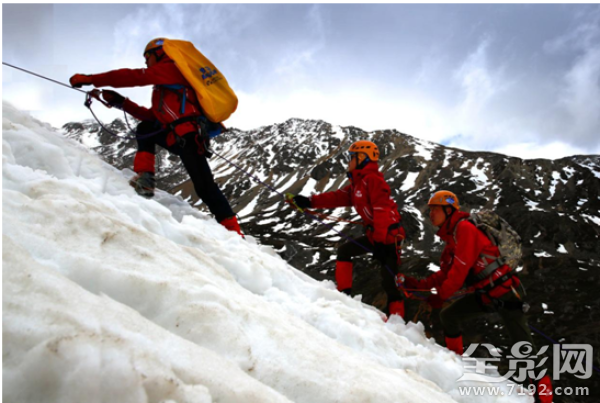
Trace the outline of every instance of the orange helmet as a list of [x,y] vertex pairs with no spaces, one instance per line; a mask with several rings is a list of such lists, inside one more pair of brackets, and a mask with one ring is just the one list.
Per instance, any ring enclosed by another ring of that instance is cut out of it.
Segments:
[[429,206],[435,205],[444,206],[453,206],[456,210],[460,210],[459,200],[456,195],[452,192],[444,190],[442,190],[434,193],[431,197],[428,203]]
[[379,151],[377,146],[372,142],[365,140],[361,140],[356,142],[351,145],[348,151],[351,153],[358,153],[358,163],[359,165],[363,163],[367,157],[371,161],[378,161],[379,157]]
[[151,51],[155,51],[160,48],[162,48],[165,38],[156,38],[149,42],[146,47],[144,51],[144,55],[149,52]]

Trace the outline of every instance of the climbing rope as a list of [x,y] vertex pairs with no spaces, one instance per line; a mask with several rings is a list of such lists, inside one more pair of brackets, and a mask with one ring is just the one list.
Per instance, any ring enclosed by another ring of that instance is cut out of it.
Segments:
[[[104,131],[112,136],[124,139],[145,139],[161,133],[165,129],[161,129],[151,133],[141,136],[136,134],[132,136],[128,135],[119,135],[106,128],[98,118],[91,107],[92,99],[96,99],[108,108],[112,108],[112,106],[104,101],[100,97],[102,90],[94,89],[90,91],[85,91],[71,86],[61,82],[20,67],[15,66],[6,62],[2,62],[2,64],[15,69],[26,73],[49,81],[73,90],[86,94],[84,105],[89,109],[93,117]],[[129,125],[126,112],[123,111],[126,123],[130,133],[136,133]]]
[[104,131],[109,134],[113,136],[121,139],[136,140],[140,140],[152,137],[164,131],[163,127],[156,131],[143,135],[139,135],[130,127],[127,119],[127,115],[125,111],[123,111],[126,123],[130,133],[134,133],[134,135],[121,135],[117,134],[106,128],[94,112],[91,107],[92,99],[96,99],[106,106],[108,108],[112,108],[111,105],[101,100],[100,97],[101,91],[97,89],[94,89],[86,93],[86,100],[84,104],[90,111],[92,115],[97,122]]
[[2,62],[2,64],[7,66],[27,73],[34,76],[50,81],[57,84],[68,88],[74,90],[87,94],[87,92],[83,90],[79,89],[50,78],[41,75],[33,72],[13,65],[5,62]]
[[364,226],[366,225],[362,222],[354,221],[345,219],[338,217],[333,216],[311,210],[305,209],[306,213],[320,218],[325,220],[326,219],[337,222],[343,222],[355,225],[359,225]]

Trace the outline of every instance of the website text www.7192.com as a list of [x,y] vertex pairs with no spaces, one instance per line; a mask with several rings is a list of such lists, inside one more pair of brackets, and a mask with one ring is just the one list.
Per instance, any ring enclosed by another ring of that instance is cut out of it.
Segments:
[[[513,394],[524,396],[527,395],[533,395],[536,391],[536,385],[530,385],[527,387],[521,387],[515,384],[507,385],[508,390],[504,390],[499,386],[467,386],[459,387],[459,392],[461,396],[509,396]],[[542,385],[539,392],[540,395],[552,394],[556,396],[589,396],[589,387],[556,387],[553,392],[545,389],[545,385]]]

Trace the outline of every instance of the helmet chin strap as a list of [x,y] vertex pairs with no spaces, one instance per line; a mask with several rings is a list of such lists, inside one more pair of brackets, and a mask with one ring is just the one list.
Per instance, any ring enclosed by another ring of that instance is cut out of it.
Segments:
[[[442,226],[450,221],[449,220],[455,212],[457,210],[451,206],[443,206],[443,210],[445,217],[446,217],[444,223],[440,226]],[[451,213],[449,215],[447,212],[446,208],[448,208],[448,207],[451,209]]]
[[[162,48],[155,50],[154,54],[156,58],[157,63],[158,62],[163,59],[163,58],[166,54]],[[159,51],[162,52],[160,55],[158,53]]]
[[356,157],[357,164],[351,173],[350,171],[347,171],[346,173],[348,178],[352,179],[352,172],[354,171],[359,170],[365,167],[367,163],[371,161],[369,157],[365,153],[365,158],[359,165],[358,160],[358,155],[356,154],[351,158],[355,158]]
[[[163,58],[166,54],[162,48],[154,48],[156,49],[152,49],[146,52],[147,53],[151,55],[154,55],[157,63],[163,59]],[[158,53],[159,51],[162,52],[160,55]]]
[[369,157],[366,155],[365,154],[365,159],[358,165],[357,166],[355,169],[361,169],[365,167],[367,163],[371,161]]

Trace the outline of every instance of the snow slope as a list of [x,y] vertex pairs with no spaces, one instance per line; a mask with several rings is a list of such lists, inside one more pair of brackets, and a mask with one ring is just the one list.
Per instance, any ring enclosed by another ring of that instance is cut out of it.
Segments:
[[96,155],[8,104],[3,105],[3,399],[17,402],[289,402],[525,402],[533,399],[522,396],[460,396],[456,380],[464,373],[459,357],[424,337],[422,326],[394,317],[384,324],[378,311],[337,292],[332,282],[318,282],[289,266],[269,247],[259,246],[252,237],[243,240],[174,196],[159,191],[154,201],[138,197],[126,183],[131,171],[121,172],[101,161]]

